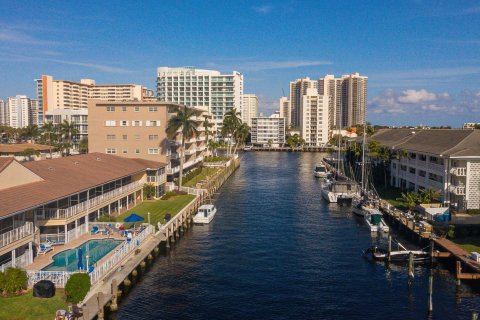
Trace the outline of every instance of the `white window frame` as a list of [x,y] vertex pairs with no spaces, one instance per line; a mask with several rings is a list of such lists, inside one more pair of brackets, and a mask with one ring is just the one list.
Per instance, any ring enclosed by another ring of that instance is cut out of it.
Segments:
[[[142,125],[142,121],[136,120],[132,120],[132,127],[141,127]],[[138,121],[138,126],[137,124]]]
[[148,154],[151,155],[158,155],[159,153],[159,149],[157,148],[148,148]]
[[158,107],[150,106],[148,111],[151,112],[157,112],[158,111]]
[[[149,127],[160,127],[160,120],[147,120],[146,122],[146,126]],[[153,122],[155,122],[155,125],[153,125]]]
[[129,125],[129,121],[127,120],[120,120],[119,122],[119,126],[122,127],[128,127]]
[[105,122],[105,126],[110,127],[115,127],[116,125],[116,121],[114,120],[106,120]]
[[113,148],[109,147],[111,148],[106,148],[106,154],[117,154],[117,152],[116,148]]
[[113,106],[107,106],[106,108],[107,112],[115,112],[115,107]]

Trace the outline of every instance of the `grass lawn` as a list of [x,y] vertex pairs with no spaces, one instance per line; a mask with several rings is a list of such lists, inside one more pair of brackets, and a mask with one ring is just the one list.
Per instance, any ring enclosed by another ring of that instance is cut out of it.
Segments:
[[480,252],[480,237],[464,237],[466,238],[453,239],[452,241],[458,245],[463,249],[469,252]]
[[156,226],[159,221],[162,223],[164,222],[164,218],[166,213],[170,213],[173,218],[176,214],[196,197],[193,195],[178,195],[166,200],[146,201],[127,211],[122,214],[115,219],[118,221],[122,221],[132,213],[135,213],[141,216],[146,220],[142,222],[148,222],[148,212],[150,212],[150,218],[151,224]]
[[183,186],[188,187],[193,187],[197,184],[196,183],[201,181],[205,181],[210,177],[214,175],[219,169],[220,168],[216,168],[202,167],[202,170],[196,175],[187,181],[186,182],[182,182]]
[[380,198],[381,198],[387,201],[392,205],[402,210],[408,209],[403,206],[403,202],[400,200],[396,200],[401,197],[401,193],[402,193],[401,189],[392,187],[382,187],[376,186],[376,189]]
[[68,310],[68,305],[65,299],[64,293],[62,289],[56,289],[56,295],[51,298],[37,298],[32,296],[32,291],[29,291],[26,295],[11,297],[0,297],[0,319],[19,320],[50,320],[55,318],[55,312],[59,309]]

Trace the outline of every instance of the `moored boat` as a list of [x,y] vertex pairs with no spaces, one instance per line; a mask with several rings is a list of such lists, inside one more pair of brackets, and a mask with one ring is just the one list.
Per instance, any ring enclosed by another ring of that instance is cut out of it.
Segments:
[[211,222],[215,215],[217,210],[215,206],[211,204],[210,204],[199,206],[198,213],[194,216],[193,221],[196,224],[207,224]]
[[324,164],[319,164],[321,165],[317,165],[314,170],[314,176],[320,178],[327,178],[330,173],[329,172]]

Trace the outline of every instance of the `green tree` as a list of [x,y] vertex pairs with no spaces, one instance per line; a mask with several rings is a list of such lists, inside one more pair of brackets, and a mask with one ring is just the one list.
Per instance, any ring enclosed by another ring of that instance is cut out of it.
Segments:
[[225,113],[222,126],[222,135],[224,138],[227,137],[229,138],[229,145],[227,153],[228,156],[230,156],[232,151],[232,140],[235,138],[234,135],[237,129],[238,129],[242,122],[239,116],[241,114],[235,110],[237,108],[233,108],[231,109]]
[[235,141],[236,141],[235,148],[233,153],[235,154],[237,150],[237,148],[240,144],[244,144],[246,139],[250,132],[250,127],[245,123],[241,123],[237,128],[234,133]]
[[29,160],[31,160],[33,156],[39,156],[40,154],[40,152],[39,151],[32,148],[26,148],[19,154]]
[[203,125],[205,129],[205,133],[207,148],[206,153],[208,157],[209,149],[209,143],[210,139],[209,138],[212,133],[213,135],[213,132],[209,129],[212,128],[214,125],[214,123],[209,121],[209,117],[205,115]]
[[82,139],[79,144],[79,149],[80,153],[88,153],[88,137],[86,137]]
[[40,135],[40,131],[38,126],[36,125],[28,125],[27,127],[23,128],[22,133],[22,134],[26,139],[27,140],[31,140],[33,144],[37,140]]
[[273,143],[273,140],[272,139],[268,139],[267,145],[268,143],[268,145],[270,149]]
[[76,273],[71,275],[67,282],[65,286],[65,294],[68,302],[78,303],[84,299],[90,289],[91,284],[89,275],[86,273]]
[[167,136],[171,139],[175,139],[177,133],[180,129],[181,139],[180,162],[179,183],[179,187],[183,186],[182,185],[183,167],[184,160],[185,140],[186,140],[198,135],[198,132],[196,128],[196,122],[197,121],[190,119],[196,115],[194,110],[185,106],[180,107],[174,107],[175,114],[168,121],[166,130]]
[[73,144],[72,145],[73,138],[77,133],[78,135],[78,131],[75,126],[74,122],[69,122],[68,120],[64,120],[60,126],[60,131],[62,135],[63,140],[62,143],[62,147],[65,151],[65,155],[70,155],[70,149],[72,148]]
[[154,185],[149,183],[145,183],[143,187],[143,198],[146,199],[151,199],[155,197],[156,190]]
[[50,158],[52,158],[52,147],[54,144],[55,127],[53,123],[54,122],[48,122],[44,124],[42,128],[42,133],[46,139],[47,143],[50,147],[49,151],[50,155]]
[[421,203],[425,203],[429,204],[439,199],[441,195],[439,191],[431,187],[427,189],[421,189],[419,193],[419,198],[421,202]]
[[415,206],[419,203],[419,198],[417,193],[413,192],[405,192],[407,193],[402,192],[401,194],[401,198],[397,198],[398,201],[402,201],[403,205],[411,211],[412,211]]

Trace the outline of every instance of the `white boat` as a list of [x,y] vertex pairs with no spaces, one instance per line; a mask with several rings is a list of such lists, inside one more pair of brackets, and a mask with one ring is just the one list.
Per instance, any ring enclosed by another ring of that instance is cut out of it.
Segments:
[[329,172],[327,169],[325,165],[321,164],[319,165],[317,165],[314,170],[314,176],[320,178],[327,178],[329,174]]
[[248,145],[247,145],[242,149],[245,151],[252,151],[253,147],[254,146]]
[[207,224],[211,222],[215,215],[217,210],[215,206],[211,204],[206,204],[208,205],[203,205],[199,207],[198,213],[194,216],[193,221],[196,224]]
[[331,203],[336,203],[350,205],[353,199],[357,193],[357,183],[350,181],[326,181],[321,191],[322,197],[326,200]]
[[352,206],[352,212],[356,215],[364,218],[369,228],[372,232],[376,231],[383,232],[389,232],[389,228],[385,221],[384,221],[382,212],[369,203],[359,199],[355,199]]
[[378,210],[374,208],[364,208],[364,219],[367,225],[371,232],[376,232],[380,230],[379,225],[382,218],[382,213]]

